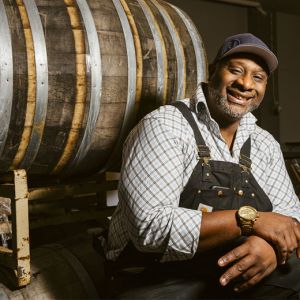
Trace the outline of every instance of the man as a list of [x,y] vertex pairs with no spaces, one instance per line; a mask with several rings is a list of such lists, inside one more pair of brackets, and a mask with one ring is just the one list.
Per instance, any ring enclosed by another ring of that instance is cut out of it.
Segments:
[[209,82],[199,85],[194,96],[160,108],[146,116],[130,134],[124,146],[123,161],[119,191],[119,202],[110,225],[106,257],[121,267],[121,262],[133,256],[132,263],[138,264],[138,259],[141,255],[145,267],[139,275],[115,275],[115,282],[120,283],[117,298],[163,299],[226,298],[275,298],[286,299],[299,296],[300,250],[300,206],[287,173],[279,145],[270,134],[256,125],[256,119],[251,113],[263,100],[268,78],[278,65],[277,58],[261,40],[249,33],[232,36],[225,40],[210,68]]

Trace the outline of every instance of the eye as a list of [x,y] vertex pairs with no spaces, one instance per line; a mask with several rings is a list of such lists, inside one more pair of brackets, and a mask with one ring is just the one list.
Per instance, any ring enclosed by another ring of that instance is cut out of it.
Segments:
[[257,82],[262,82],[266,80],[266,77],[260,74],[255,74],[254,76],[253,74],[253,79]]
[[242,73],[242,70],[239,68],[235,68],[231,67],[230,69],[229,67],[229,71],[233,74],[234,74],[238,75]]

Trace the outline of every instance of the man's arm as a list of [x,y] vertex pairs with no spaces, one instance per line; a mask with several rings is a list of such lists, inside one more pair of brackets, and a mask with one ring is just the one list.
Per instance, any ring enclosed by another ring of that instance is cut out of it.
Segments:
[[[291,253],[296,249],[299,258],[300,256],[300,224],[293,218],[281,214],[270,212],[259,212],[259,216],[253,227],[253,234],[260,237],[273,245],[277,249],[280,263],[284,263],[291,255]],[[202,219],[200,236],[198,248],[198,251],[203,252],[233,240],[241,236],[241,231],[237,223],[235,216],[236,211],[232,210],[220,211],[207,213],[203,213]]]
[[163,260],[182,260],[192,258],[196,251],[199,237],[199,229],[202,213],[199,211],[178,207],[181,192],[189,176],[185,175],[193,170],[193,165],[186,166],[185,160],[197,161],[194,140],[185,141],[187,136],[193,138],[192,134],[187,135],[186,130],[191,130],[187,122],[185,126],[181,126],[183,116],[173,107],[161,108],[162,113],[154,113],[143,120],[130,136],[124,149],[119,194],[124,223],[131,240],[140,251],[149,252],[164,252]]

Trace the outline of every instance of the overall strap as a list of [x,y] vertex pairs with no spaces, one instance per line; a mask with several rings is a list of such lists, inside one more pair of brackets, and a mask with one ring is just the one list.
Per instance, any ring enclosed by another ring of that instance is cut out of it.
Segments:
[[193,130],[197,145],[199,158],[206,159],[208,160],[210,157],[210,151],[208,147],[206,145],[203,138],[190,109],[187,106],[187,105],[180,101],[176,101],[171,104],[172,105],[179,109],[182,114],[188,122]]
[[243,169],[250,171],[251,167],[252,162],[250,158],[251,146],[251,138],[249,137],[244,144],[241,149],[240,154],[239,163]]

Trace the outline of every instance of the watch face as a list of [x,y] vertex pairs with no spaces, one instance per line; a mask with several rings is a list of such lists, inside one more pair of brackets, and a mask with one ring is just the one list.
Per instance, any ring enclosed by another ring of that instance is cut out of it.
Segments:
[[256,218],[257,214],[257,213],[256,209],[253,208],[248,206],[244,206],[240,208],[239,213],[240,217],[244,218],[242,219],[250,220],[254,220]]

